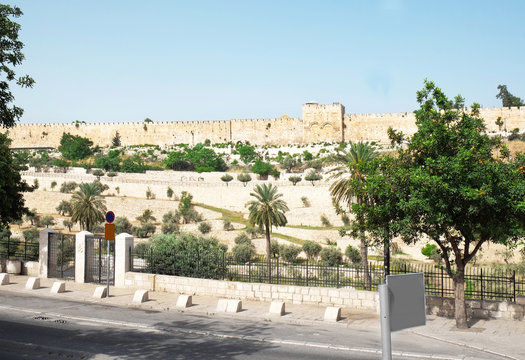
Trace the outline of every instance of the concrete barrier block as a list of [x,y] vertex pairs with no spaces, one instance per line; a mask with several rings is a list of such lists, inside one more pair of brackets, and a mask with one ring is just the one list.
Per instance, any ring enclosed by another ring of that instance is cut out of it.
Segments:
[[16,275],[21,274],[21,261],[19,260],[7,260],[6,263],[6,272],[10,274],[14,274]]
[[239,300],[229,300],[227,306],[226,312],[231,313],[236,313],[241,311],[242,309],[242,302]]
[[177,300],[176,307],[179,308],[184,308],[191,307],[192,305],[192,296],[190,295],[188,295],[180,294]]
[[149,300],[149,295],[148,290],[136,290],[136,291],[134,294],[133,301],[131,301],[135,304],[141,304]]
[[227,311],[228,303],[228,299],[219,299],[216,310],[218,312],[225,312]]
[[97,286],[95,290],[93,296],[94,298],[98,298],[100,299],[106,297],[107,293],[107,290],[105,286]]
[[325,322],[326,321],[336,322],[341,319],[341,308],[339,307],[327,307],[325,311],[324,318]]
[[0,285],[9,285],[9,274],[5,273],[0,273]]
[[274,315],[283,316],[285,313],[285,302],[277,301],[272,301],[270,305],[270,307],[269,311],[270,315]]
[[57,281],[55,282],[54,282],[51,289],[51,293],[56,293],[54,294],[66,292],[65,291],[65,282],[63,281]]
[[25,288],[28,290],[32,290],[39,289],[40,287],[40,279],[37,277],[31,277],[27,280]]

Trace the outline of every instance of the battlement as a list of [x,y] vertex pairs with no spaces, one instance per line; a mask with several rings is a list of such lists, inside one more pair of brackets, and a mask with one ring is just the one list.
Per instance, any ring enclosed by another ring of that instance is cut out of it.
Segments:
[[[369,141],[388,142],[387,129],[392,127],[409,135],[417,131],[414,112],[388,113],[345,113],[345,108],[341,103],[323,104],[311,101],[302,105],[302,118],[292,118],[286,115],[276,118],[240,119],[201,121],[167,121],[147,123],[143,122],[67,123],[21,124],[7,130],[12,140],[12,148],[37,147],[58,147],[61,137],[64,132],[89,138],[97,145],[108,146],[118,130],[123,145],[153,144],[162,146],[180,143],[186,143],[191,145],[209,140],[213,143],[247,141],[252,144],[263,145],[278,145],[365,140]],[[488,132],[516,129],[525,130],[525,107],[502,107],[480,108],[480,116],[485,119]],[[496,125],[497,118],[501,118],[503,125]]]

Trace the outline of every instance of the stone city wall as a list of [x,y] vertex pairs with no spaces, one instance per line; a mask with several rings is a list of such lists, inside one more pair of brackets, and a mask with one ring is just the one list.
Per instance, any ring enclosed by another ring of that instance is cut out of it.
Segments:
[[[285,115],[279,118],[267,119],[238,119],[215,121],[188,121],[139,123],[40,124],[20,124],[9,130],[9,136],[13,141],[11,146],[15,148],[32,147],[58,147],[63,133],[69,133],[89,138],[97,145],[108,146],[118,130],[123,145],[133,145],[152,144],[162,146],[181,143],[193,145],[208,139],[213,143],[247,141],[252,144],[267,145],[309,144],[319,142],[359,141],[364,140],[388,143],[387,130],[390,127],[410,135],[416,131],[415,117],[413,113],[357,114],[345,114],[345,108],[340,104],[321,105],[316,103],[303,104],[302,118],[292,118]],[[480,114],[485,120],[488,132],[493,132],[516,129],[525,130],[525,108],[481,108]],[[500,116],[504,124],[501,129],[494,123]]]

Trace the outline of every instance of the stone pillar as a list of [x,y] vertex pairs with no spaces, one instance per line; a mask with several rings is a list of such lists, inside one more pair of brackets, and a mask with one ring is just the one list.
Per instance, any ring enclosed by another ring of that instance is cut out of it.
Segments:
[[[93,241],[86,241],[87,236],[92,238],[93,234],[87,231],[82,231],[77,233],[75,237],[75,282],[79,283],[83,283],[87,281],[92,281],[92,279],[86,277],[86,272],[90,267],[91,258],[94,253],[94,245]],[[92,272],[87,271],[89,275],[92,275]]]
[[130,266],[131,257],[131,253],[133,250],[134,243],[134,239],[132,235],[126,233],[122,233],[117,235],[115,241],[115,287],[125,287],[125,276],[126,272],[131,271]]
[[39,259],[38,276],[44,278],[48,278],[49,254],[49,233],[56,233],[56,231],[49,228],[47,228],[40,231],[39,236]]

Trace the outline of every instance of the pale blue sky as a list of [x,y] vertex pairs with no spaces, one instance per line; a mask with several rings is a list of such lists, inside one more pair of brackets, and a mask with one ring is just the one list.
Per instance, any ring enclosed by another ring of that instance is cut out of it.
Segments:
[[451,97],[461,93],[469,103],[476,101],[485,107],[500,106],[501,102],[495,98],[498,84],[506,84],[513,95],[525,98],[525,1],[406,1],[400,0],[366,1],[133,1],[20,0],[7,2],[21,8],[25,15],[19,20],[26,59],[17,74],[29,74],[37,81],[33,89],[15,90],[16,104],[26,109],[21,123],[142,121],[147,117],[157,121],[194,120],[221,120],[235,118],[269,118],[284,115],[300,117],[302,104],[310,100],[326,103],[339,102],[345,105],[347,113],[412,112],[416,107],[415,95],[425,78],[433,79]]

